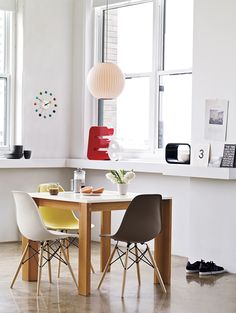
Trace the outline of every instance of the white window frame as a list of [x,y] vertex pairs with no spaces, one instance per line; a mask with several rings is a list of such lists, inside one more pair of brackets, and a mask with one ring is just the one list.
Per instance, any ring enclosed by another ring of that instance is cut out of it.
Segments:
[[[192,74],[192,68],[172,70],[164,70],[164,38],[165,0],[134,0],[130,1],[114,0],[115,4],[110,4],[108,8],[113,9],[145,3],[149,2],[153,2],[153,40],[152,63],[152,72],[135,74],[133,73],[125,73],[125,78],[130,79],[140,77],[150,77],[151,81],[150,88],[150,97],[149,110],[150,114],[149,121],[149,138],[150,146],[149,151],[143,150],[143,152],[150,152],[152,155],[164,149],[159,147],[159,122],[161,105],[160,100],[160,92],[159,90],[161,77],[167,75],[177,75]],[[95,44],[95,63],[102,61],[102,43],[103,37],[102,26],[103,12],[106,8],[106,6],[101,6],[95,9],[95,31],[96,37],[94,42]],[[101,115],[103,115],[103,111],[102,100],[98,100],[98,110],[97,114],[98,125],[102,125]],[[134,152],[138,150],[130,149],[130,151]]]
[[15,12],[11,11],[5,11],[6,18],[5,19],[6,24],[5,27],[5,33],[6,43],[5,47],[6,49],[5,54],[7,58],[6,60],[4,73],[0,73],[0,78],[3,78],[7,80],[6,85],[7,90],[6,97],[7,97],[6,104],[6,115],[5,117],[7,121],[5,130],[4,134],[6,138],[6,146],[0,146],[0,152],[9,152],[14,139],[14,99],[15,91],[14,93],[15,82],[15,78],[14,80],[15,74]]

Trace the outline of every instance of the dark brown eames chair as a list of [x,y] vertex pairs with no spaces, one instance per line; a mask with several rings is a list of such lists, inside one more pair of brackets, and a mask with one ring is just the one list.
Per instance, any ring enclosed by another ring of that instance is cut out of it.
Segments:
[[[103,236],[108,236],[117,242],[109,258],[98,286],[99,289],[110,266],[118,260],[120,260],[124,269],[123,274],[123,280],[121,296],[123,299],[126,279],[126,271],[136,262],[138,282],[140,285],[140,274],[139,263],[141,260],[152,267],[153,267],[159,282],[164,293],[166,293],[166,289],[154,258],[151,253],[147,242],[155,238],[161,232],[162,226],[162,196],[157,194],[143,194],[135,197],[131,202],[124,216],[118,231],[113,235],[100,235]],[[123,252],[118,245],[119,241],[127,243],[126,252]],[[138,248],[138,244],[147,246],[143,252]],[[118,254],[117,260],[112,261],[116,250]],[[128,267],[128,259],[130,259],[132,263]],[[146,253],[148,253],[150,260],[146,257]],[[125,254],[125,261],[123,262],[122,258]]]

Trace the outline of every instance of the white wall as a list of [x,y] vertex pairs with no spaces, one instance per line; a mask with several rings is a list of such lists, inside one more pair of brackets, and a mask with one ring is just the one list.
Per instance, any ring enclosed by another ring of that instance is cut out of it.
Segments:
[[[173,196],[173,241],[172,250],[174,254],[189,256],[192,260],[203,258],[207,260],[212,260],[224,266],[230,271],[236,272],[236,250],[234,249],[236,212],[233,207],[236,199],[235,189],[236,183],[232,181],[187,178],[165,177],[155,174],[144,174],[138,173],[137,179],[130,187],[130,191],[168,193]],[[193,93],[192,116],[192,143],[204,142],[205,100],[209,98],[228,99],[230,103],[229,111],[227,142],[236,143],[236,125],[234,121],[236,114],[236,95],[235,82],[236,64],[235,60],[236,50],[236,24],[235,20],[236,4],[234,0],[223,1],[219,0],[196,0],[194,11],[193,71]],[[104,171],[89,170],[87,177],[87,183],[98,187],[102,185],[110,189],[115,187],[104,181]],[[214,155],[222,154],[223,143],[211,142]],[[116,214],[113,224],[113,231],[118,227],[121,216],[120,212]],[[93,238],[97,240],[99,231],[98,227],[93,230]],[[98,214],[93,217],[94,223],[99,226]]]
[[[22,142],[26,149],[33,149],[32,158],[65,158],[69,156],[70,145],[72,105],[72,56],[73,18],[74,0],[22,0],[18,2],[20,7],[18,19],[21,29],[18,29],[18,43],[20,47],[17,57],[18,64],[17,83],[19,89],[23,85],[22,94],[18,91],[17,111],[22,117],[22,132],[18,129],[17,143]],[[72,170],[66,169],[0,169],[0,241],[10,241],[19,239],[15,218],[15,212],[11,190],[36,191],[39,183],[54,181],[60,182],[65,188],[69,189],[69,180],[72,176]],[[46,119],[39,118],[34,111],[34,100],[40,91],[46,90],[53,93],[58,101],[58,111],[54,117]],[[19,43],[23,37],[23,43]]]
[[[229,109],[228,124],[227,141],[231,143],[236,143],[236,126],[235,122],[236,108],[236,95],[235,82],[236,64],[235,60],[236,50],[236,43],[235,39],[236,35],[235,15],[236,7],[236,2],[233,0],[220,1],[220,0],[199,0],[195,1],[194,16],[194,39],[193,62],[193,86],[192,127],[192,142],[203,142],[204,136],[205,99],[225,99],[229,100]],[[213,154],[219,155],[223,154],[222,144],[213,142]]]
[[88,90],[86,81],[88,72],[91,66],[93,58],[93,47],[91,44],[93,36],[93,29],[94,25],[93,22],[92,1],[84,0],[75,0],[73,19],[74,17],[73,38],[73,68],[72,75],[73,79],[72,106],[71,131],[70,144],[70,157],[75,158],[81,157],[82,158],[87,156],[87,150],[88,134],[90,126],[94,125],[95,117],[94,119],[94,114],[96,107]]
[[[70,124],[72,101],[72,48],[73,26],[73,0],[23,0],[23,72],[22,79],[23,83],[22,100],[23,135],[22,142],[27,149],[32,149],[34,158],[61,158],[69,156],[70,143],[69,139],[70,133]],[[34,103],[35,98],[40,92],[45,90],[54,94],[58,103],[57,113],[51,118],[44,119],[39,117],[35,112]]]
[[[76,157],[85,155],[86,140],[82,139],[93,119],[91,104],[91,99],[87,94],[85,81],[86,75],[92,56],[90,51],[87,59],[88,45],[88,38],[91,34],[91,16],[88,12],[90,1],[80,0],[75,1],[74,6],[72,0],[24,0],[24,17],[23,21],[24,31],[23,111],[23,142],[28,148],[32,148],[35,157],[64,157],[70,155]],[[234,182],[170,177],[166,177],[156,174],[150,174],[138,173],[137,178],[130,186],[130,191],[139,192],[157,192],[173,195],[173,253],[198,258],[212,259],[220,263],[230,270],[236,271],[234,245],[236,212],[233,205],[235,201],[234,191],[236,186]],[[194,14],[193,96],[192,119],[192,142],[204,142],[204,128],[205,98],[221,98],[230,100],[228,131],[228,142],[236,142],[236,127],[234,121],[236,114],[236,97],[235,80],[236,64],[235,60],[236,50],[236,31],[235,22],[236,2],[232,0],[223,1],[217,0],[196,0]],[[10,170],[9,174],[4,173],[0,181],[7,181],[6,187],[0,189],[4,191],[0,205],[3,214],[9,211],[10,218],[14,219],[11,210],[12,204],[9,191],[15,188],[26,189],[37,185],[40,181],[57,179],[66,183],[71,175],[63,170],[47,170],[47,175],[42,171],[42,176],[35,177],[41,170],[30,170],[19,172],[21,170]],[[55,92],[59,100],[60,108],[58,113],[51,121],[39,119],[33,112],[33,100],[38,91],[45,88]],[[105,171],[96,171],[88,170],[87,175],[87,183],[97,187],[102,186],[111,189],[115,187],[104,179]],[[93,239],[98,238],[99,230],[99,218],[97,212],[92,219],[97,226],[93,231]],[[114,231],[119,224],[121,215],[118,211],[115,215],[113,226]],[[219,145],[214,143],[212,152],[219,153]],[[71,88],[73,74],[73,90]],[[20,184],[23,179],[24,183]]]
[[33,192],[37,191],[37,188],[40,183],[53,182],[59,182],[67,190],[69,190],[69,184],[72,173],[72,169],[56,169],[41,169],[0,169],[0,242],[9,241],[16,241],[20,238],[18,233],[18,229],[16,223],[15,211],[15,207],[12,196],[11,191],[14,190],[20,190],[28,192]]
[[[173,207],[172,246],[172,253],[178,255],[185,255],[188,250],[189,238],[185,235],[189,233],[189,212],[190,208],[189,199],[189,178],[170,177],[159,174],[153,174],[137,173],[135,180],[129,185],[129,192],[148,193],[158,193],[173,197]],[[106,179],[105,176],[106,171],[98,170],[86,170],[86,184],[96,187],[100,187],[102,186],[109,190],[116,190],[116,186]],[[93,213],[92,221],[96,226],[92,231],[92,240],[99,240],[100,228],[100,213]],[[115,232],[119,226],[124,213],[123,211],[119,212],[112,212],[112,232]]]
[[[193,81],[192,131],[192,142],[204,142],[204,130],[205,100],[211,98],[225,99],[229,100],[228,128],[227,135],[227,142],[232,143],[236,143],[236,126],[235,122],[236,110],[236,95],[235,82],[236,64],[235,60],[236,50],[236,24],[235,20],[236,2],[233,0],[222,1],[218,0],[199,0],[195,1],[194,18]],[[204,258],[208,259],[212,259],[222,264],[230,271],[236,271],[236,250],[234,249],[235,227],[236,214],[235,207],[236,196],[235,191],[236,183],[234,182],[195,179],[191,179],[190,186],[190,243],[189,255],[194,259]],[[215,142],[211,142],[214,155],[223,155],[223,143]]]
[[236,272],[236,251],[235,247],[236,229],[235,225],[236,215],[235,207],[236,199],[236,181],[206,180],[208,179],[191,179],[190,188],[190,209],[189,211],[190,231],[188,235],[190,244],[188,254],[193,260],[198,260],[202,258],[206,260],[214,260],[217,264],[221,264],[230,272]]

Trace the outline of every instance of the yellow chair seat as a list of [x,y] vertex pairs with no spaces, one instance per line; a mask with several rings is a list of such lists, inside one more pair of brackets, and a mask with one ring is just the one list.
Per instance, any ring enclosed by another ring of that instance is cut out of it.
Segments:
[[[53,230],[74,230],[79,231],[79,220],[71,210],[58,209],[45,206],[40,206],[39,208],[40,214],[43,220],[46,227]],[[44,184],[40,184],[38,188],[39,193],[40,192],[48,192],[49,189],[52,184],[48,183]],[[65,190],[59,184],[59,192],[63,192]],[[92,223],[91,225],[92,229],[94,226]]]

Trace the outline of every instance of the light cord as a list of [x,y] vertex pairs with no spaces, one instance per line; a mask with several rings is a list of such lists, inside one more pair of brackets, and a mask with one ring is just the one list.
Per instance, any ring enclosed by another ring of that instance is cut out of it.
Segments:
[[106,59],[105,59],[107,63],[108,57],[108,0],[107,0],[106,5]]

